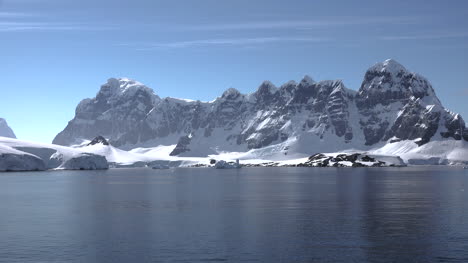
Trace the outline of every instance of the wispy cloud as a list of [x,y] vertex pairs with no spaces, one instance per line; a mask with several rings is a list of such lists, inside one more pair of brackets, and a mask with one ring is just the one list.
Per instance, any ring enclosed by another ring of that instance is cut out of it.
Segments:
[[437,33],[420,35],[416,34],[412,35],[390,36],[385,36],[379,37],[379,39],[384,40],[390,41],[407,40],[427,40],[438,39],[457,38],[461,38],[468,37],[468,32],[459,32],[455,33]]
[[37,15],[29,13],[11,12],[8,12],[0,11],[0,18],[21,18],[35,16]]
[[55,21],[51,21],[43,20],[49,18],[46,16],[41,14],[28,12],[29,13],[19,12],[12,12],[0,11],[0,32],[21,32],[23,31],[27,32],[34,31],[98,31],[116,29],[116,26],[102,25],[98,24],[73,22]]
[[328,27],[362,25],[388,24],[410,24],[419,23],[422,18],[417,16],[411,17],[383,17],[380,16],[376,17],[325,17],[308,20],[278,20],[240,23],[222,24],[215,23],[209,24],[187,25],[175,26],[174,29],[185,30],[215,31],[220,30],[248,30],[271,29],[304,29],[326,27]]
[[[318,17],[313,19],[301,20],[284,20],[279,19],[275,20],[225,23],[212,23],[172,24],[138,24],[128,23],[113,27],[88,24],[87,25],[66,23],[63,21],[54,23],[50,22],[42,24],[41,19],[23,19],[30,17],[47,17],[45,16],[32,13],[6,12],[0,12],[0,31],[7,32],[28,31],[77,30],[99,30],[112,29],[117,27],[122,28],[137,28],[137,30],[184,32],[182,31],[243,31],[266,30],[289,30],[312,29],[318,29],[334,27],[392,24],[392,25],[403,24],[412,24],[421,22],[424,18],[419,16],[405,17],[388,17],[384,16],[366,17],[349,16],[339,17]],[[7,26],[1,24],[9,22],[12,24]]]
[[70,24],[55,23],[33,22],[18,22],[4,21],[0,21],[0,32],[10,32],[33,31],[95,31],[110,30],[115,29],[115,27],[109,26],[97,26],[86,24],[74,24],[70,23]]
[[330,41],[332,40],[330,38],[312,37],[258,37],[256,38],[225,38],[213,39],[191,40],[184,41],[166,42],[155,43],[137,44],[119,44],[119,46],[136,46],[138,50],[147,50],[162,49],[169,48],[167,49],[182,48],[196,47],[213,46],[248,46],[266,44],[270,43],[291,42],[301,42],[318,43]]

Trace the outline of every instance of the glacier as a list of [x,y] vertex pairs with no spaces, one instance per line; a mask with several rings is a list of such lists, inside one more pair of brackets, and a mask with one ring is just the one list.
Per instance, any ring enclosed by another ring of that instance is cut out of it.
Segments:
[[4,172],[5,171],[39,171],[46,170],[46,165],[42,159],[34,155],[26,153],[4,145],[0,145],[0,171]]
[[79,149],[49,144],[33,142],[4,137],[0,137],[0,171],[30,171],[54,169],[63,170],[85,170],[108,169],[109,165],[105,156],[87,152]]

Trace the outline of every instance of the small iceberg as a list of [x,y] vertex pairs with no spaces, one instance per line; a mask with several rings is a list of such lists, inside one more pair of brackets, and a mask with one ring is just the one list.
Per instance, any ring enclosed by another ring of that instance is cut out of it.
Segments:
[[223,160],[221,160],[215,163],[214,167],[217,169],[238,169],[242,167],[240,164],[238,158],[235,163],[233,162],[227,162]]

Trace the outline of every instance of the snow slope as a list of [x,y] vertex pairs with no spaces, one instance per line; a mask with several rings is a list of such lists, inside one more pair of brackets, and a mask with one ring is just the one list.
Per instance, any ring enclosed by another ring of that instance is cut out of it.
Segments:
[[92,145],[88,145],[76,148],[81,151],[95,154],[105,156],[109,163],[114,167],[136,167],[153,166],[156,164],[169,164],[172,166],[188,166],[201,163],[206,164],[209,160],[208,158],[192,157],[186,157],[170,156],[170,154],[176,145],[164,146],[160,146],[149,148],[136,148],[130,151],[126,151],[115,147],[111,145],[107,145],[100,143]]
[[[87,170],[92,169],[108,169],[108,164],[106,158],[101,155],[92,154],[78,149],[50,144],[30,142],[26,141],[3,137],[0,137],[0,153],[3,156],[7,156],[9,158],[3,158],[0,163],[0,170],[34,170],[57,169],[68,169],[70,170],[81,169]],[[16,169],[8,169],[8,167],[20,167]]]
[[383,147],[371,150],[372,153],[400,156],[406,163],[414,165],[443,165],[447,164],[456,165],[468,165],[468,143],[462,140],[439,140],[437,141],[432,141],[419,147],[414,141],[404,141],[389,143],[384,146]]
[[[220,161],[233,162],[239,159],[243,165],[260,165],[270,163],[280,166],[302,165],[310,162],[308,154],[290,153],[284,148],[296,142],[288,141],[258,149],[254,149],[244,152],[223,152],[203,157],[183,157],[170,155],[176,145],[162,146],[147,148],[136,148],[130,151],[119,149],[111,145],[106,145],[101,143],[73,148],[48,144],[28,142],[4,137],[0,137],[0,171],[40,170],[51,169],[105,169],[110,165],[114,167],[146,167],[161,166],[180,167],[198,165],[208,165],[211,158]],[[341,154],[351,155],[357,153],[371,157],[384,162],[388,165],[403,165],[402,160],[409,165],[430,165],[440,164],[463,165],[468,164],[468,142],[443,139],[438,141],[433,141],[421,146],[411,140],[388,143],[383,146],[368,150],[350,149],[344,151],[324,153],[327,158],[334,158]],[[342,166],[353,166],[352,162],[343,161],[337,163]],[[334,166],[333,161],[327,166]],[[372,166],[374,163],[369,162],[368,166]],[[359,161],[365,166],[365,162]]]

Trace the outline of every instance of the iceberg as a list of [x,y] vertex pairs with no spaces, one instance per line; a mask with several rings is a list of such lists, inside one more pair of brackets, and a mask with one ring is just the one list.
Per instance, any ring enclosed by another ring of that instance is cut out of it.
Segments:
[[221,160],[215,163],[214,167],[217,169],[238,169],[242,167],[240,164],[238,158],[235,163],[233,162],[227,162],[223,160]]

